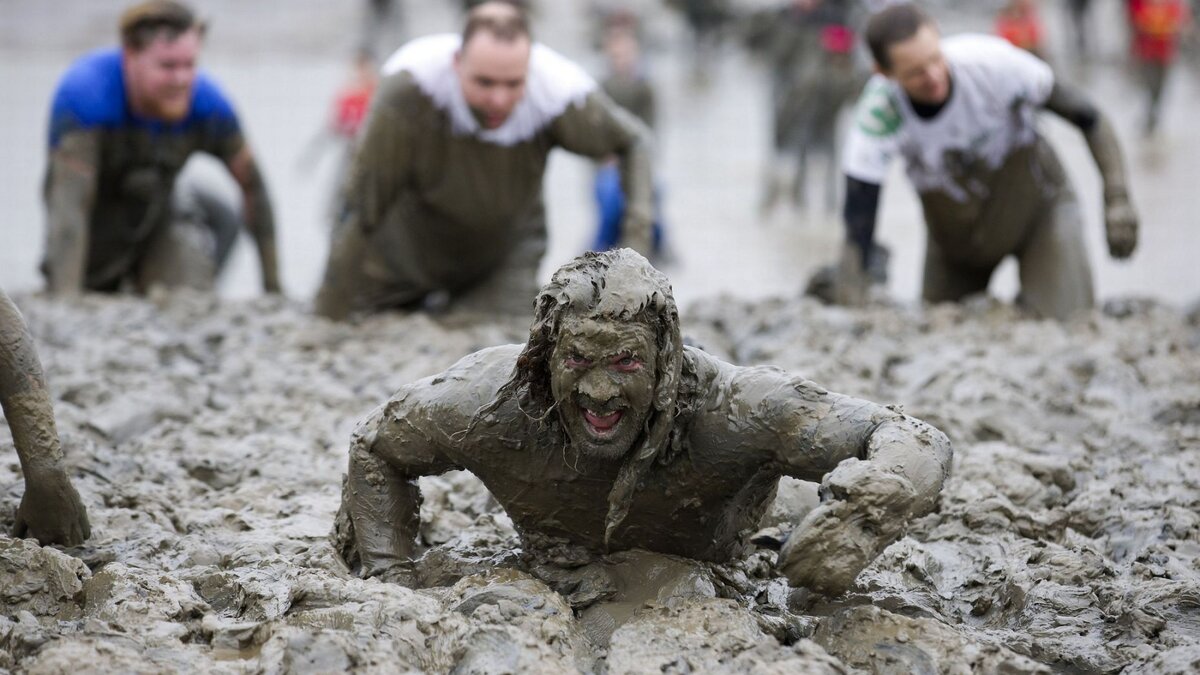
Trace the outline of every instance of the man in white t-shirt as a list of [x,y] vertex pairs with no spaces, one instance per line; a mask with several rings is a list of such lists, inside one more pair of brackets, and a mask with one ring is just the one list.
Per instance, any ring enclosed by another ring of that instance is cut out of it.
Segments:
[[889,7],[871,17],[866,34],[878,71],[865,88],[856,109],[856,120],[844,147],[843,166],[847,179],[845,213],[847,240],[833,293],[840,302],[861,302],[866,288],[865,273],[875,249],[873,238],[880,190],[892,158],[904,157],[908,175],[921,199],[929,235],[925,261],[923,296],[928,301],[953,301],[985,290],[997,265],[1010,254],[1018,258],[1022,290],[1019,302],[1039,315],[1061,319],[1093,305],[1092,277],[1082,233],[1082,212],[1057,155],[1036,129],[1036,111],[1044,107],[1081,129],[1103,180],[1107,241],[1113,258],[1127,258],[1136,246],[1138,224],[1129,200],[1120,149],[1109,124],[1091,103],[1058,81],[1047,64],[993,36],[963,35],[942,39],[932,19],[915,5],[905,3]]

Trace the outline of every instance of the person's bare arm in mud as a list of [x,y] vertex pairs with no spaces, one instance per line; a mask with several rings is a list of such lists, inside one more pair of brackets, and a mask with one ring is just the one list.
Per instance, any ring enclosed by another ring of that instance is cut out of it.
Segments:
[[1083,134],[1101,175],[1104,199],[1106,236],[1110,254],[1117,259],[1128,258],[1136,248],[1138,233],[1138,220],[1129,198],[1127,179],[1121,150],[1114,131],[1106,117],[1080,92],[1073,87],[1056,82],[1044,107],[1076,126]]
[[17,511],[12,536],[33,538],[43,545],[58,544],[70,546],[79,545],[90,536],[90,526],[85,509],[67,474],[52,407],[32,338],[18,310],[5,293],[0,290],[0,403],[11,432],[25,479],[25,491]]
[[272,207],[265,183],[248,145],[243,142],[237,150],[225,159],[226,166],[243,192],[243,216],[246,228],[255,240],[262,270],[263,288],[268,293],[280,293],[281,289],[278,273],[278,259],[274,217]]
[[85,289],[89,238],[89,222],[96,198],[100,148],[100,130],[87,130],[68,133],[59,142],[50,154],[45,196],[47,211],[47,236],[45,264],[48,292],[56,295],[77,294]]
[[618,158],[622,186],[626,199],[621,245],[631,248],[644,255],[650,255],[652,246],[653,202],[653,184],[651,156],[652,135],[649,129],[631,114],[620,108],[603,92],[597,91],[589,95],[580,105],[572,106],[554,121],[552,133],[558,144],[568,151],[598,159],[614,155]]
[[803,480],[820,481],[821,504],[810,512],[790,536],[781,551],[779,566],[791,583],[831,597],[846,591],[861,571],[888,545],[904,534],[911,519],[932,512],[950,468],[952,449],[946,436],[934,427],[885,406],[826,391],[813,383],[779,373],[765,376],[743,391],[761,401],[746,400],[752,409],[769,410],[767,423],[778,436],[778,458],[783,473]]

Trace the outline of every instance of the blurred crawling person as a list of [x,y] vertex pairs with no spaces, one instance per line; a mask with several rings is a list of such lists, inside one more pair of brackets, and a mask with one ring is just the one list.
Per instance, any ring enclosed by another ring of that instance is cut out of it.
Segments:
[[0,290],[0,406],[11,433],[25,480],[25,491],[17,511],[12,537],[35,539],[41,544],[79,545],[90,536],[90,527],[86,511],[67,474],[52,407],[32,338],[19,312],[6,293]]
[[579,66],[531,39],[527,18],[519,4],[490,0],[471,9],[463,33],[428,36],[408,43],[387,61],[343,191],[343,206],[334,234],[325,276],[315,302],[316,313],[334,319],[392,308],[436,307],[448,301],[463,308],[528,317],[537,288],[536,273],[547,244],[543,181],[548,153],[557,146],[595,159],[616,156],[627,201],[622,225],[623,243],[646,253],[651,249],[652,187],[648,129],[616,105]]
[[1064,118],[1082,131],[1102,179],[1107,243],[1113,258],[1128,258],[1136,247],[1138,223],[1130,201],[1120,149],[1109,122],[1079,92],[1057,80],[1047,64],[995,36],[963,35],[942,39],[933,20],[917,6],[907,3],[890,6],[871,17],[866,36],[878,71],[861,96],[844,154],[847,194],[844,209],[847,237],[834,294],[844,302],[861,302],[867,284],[863,270],[870,268],[880,189],[893,156],[904,156],[909,177],[920,196],[928,232],[922,294],[928,302],[955,301],[986,290],[994,269],[1009,255],[1017,257],[1021,286],[1020,302],[1037,315],[1062,319],[1093,306],[1093,283],[1083,236],[1081,208],[1058,157],[1036,128],[1036,110],[1044,108]]
[[1188,4],[1182,0],[1127,0],[1127,12],[1133,35],[1132,50],[1142,84],[1147,93],[1148,102],[1143,125],[1143,133],[1148,136],[1156,133],[1159,123],[1162,97],[1168,74],[1177,57],[1179,40],[1185,31],[1190,30],[1191,18]]
[[[50,293],[63,294],[91,291],[146,290],[151,284],[211,288],[237,237],[239,223],[243,223],[257,243],[265,291],[279,292],[274,220],[266,188],[231,104],[210,77],[196,69],[206,27],[187,6],[168,0],[150,0],[127,9],[120,18],[121,47],[97,50],[75,61],[62,78],[53,99],[49,135],[49,159],[44,191],[49,221],[43,269]],[[212,154],[223,162],[243,192],[241,211],[207,186],[177,178],[188,158],[197,151]]]

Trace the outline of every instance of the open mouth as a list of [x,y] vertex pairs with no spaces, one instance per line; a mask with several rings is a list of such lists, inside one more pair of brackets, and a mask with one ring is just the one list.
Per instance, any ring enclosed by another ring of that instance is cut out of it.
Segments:
[[610,436],[614,433],[615,428],[620,421],[623,415],[623,411],[618,410],[605,414],[599,414],[585,408],[582,408],[583,415],[592,434],[603,439]]

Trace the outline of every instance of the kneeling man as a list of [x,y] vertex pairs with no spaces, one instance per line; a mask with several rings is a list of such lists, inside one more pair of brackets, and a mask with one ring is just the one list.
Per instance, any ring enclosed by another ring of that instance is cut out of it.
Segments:
[[784,475],[821,483],[822,502],[789,537],[779,563],[791,582],[831,596],[847,589],[861,570],[903,533],[909,521],[932,510],[950,469],[951,447],[944,433],[884,406],[827,391],[813,383],[770,367],[736,367],[682,343],[677,310],[668,280],[636,252],[622,249],[580,257],[563,267],[539,293],[528,343],[481,349],[440,374],[406,386],[362,423],[354,434],[339,529],[341,554],[365,576],[404,579],[414,559],[420,500],[417,478],[462,468],[479,477],[511,517],[528,556],[581,563],[604,553],[636,549],[722,563],[739,555],[775,495],[778,479]]

